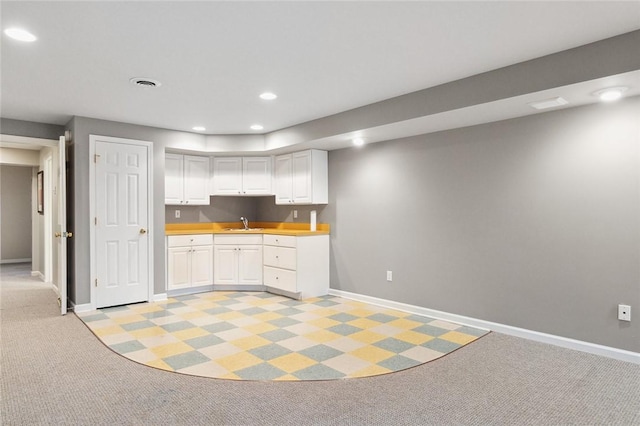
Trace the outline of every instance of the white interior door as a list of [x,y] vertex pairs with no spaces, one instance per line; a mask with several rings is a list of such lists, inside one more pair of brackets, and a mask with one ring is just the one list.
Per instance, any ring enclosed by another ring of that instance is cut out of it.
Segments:
[[59,165],[57,198],[58,212],[58,220],[56,236],[58,246],[57,255],[57,268],[58,272],[57,283],[61,313],[64,316],[67,312],[67,238],[72,237],[72,234],[67,232],[66,223],[66,176],[65,137],[61,136],[59,140]]
[[123,143],[105,139],[95,139],[95,265],[96,269],[95,300],[97,308],[140,302],[149,300],[149,239],[148,228],[150,191],[148,173],[148,147],[143,145]]

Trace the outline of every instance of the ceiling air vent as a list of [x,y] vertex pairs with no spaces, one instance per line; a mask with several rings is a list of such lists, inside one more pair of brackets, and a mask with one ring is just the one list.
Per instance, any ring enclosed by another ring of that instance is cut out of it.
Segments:
[[556,98],[547,99],[535,102],[528,103],[528,105],[535,109],[541,110],[566,105],[570,102],[561,97],[554,97]]
[[158,87],[162,85],[159,81],[148,78],[140,77],[135,77],[137,78],[132,78],[129,80],[131,84],[136,85],[134,86],[149,88]]

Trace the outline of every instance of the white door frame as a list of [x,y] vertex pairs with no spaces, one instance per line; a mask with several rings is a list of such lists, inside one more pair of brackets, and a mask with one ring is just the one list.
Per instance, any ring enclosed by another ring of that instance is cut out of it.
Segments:
[[53,167],[53,154],[49,153],[45,158],[43,167],[44,175],[44,186],[43,190],[44,198],[44,248],[43,252],[44,256],[44,281],[50,283],[54,283],[53,270],[53,249],[54,243],[53,236],[54,232],[53,221],[53,198],[52,194],[53,190],[53,175],[52,171]]
[[[39,275],[45,281],[52,282],[56,278],[53,290],[58,294],[61,306],[61,315],[66,314],[67,302],[66,239],[62,234],[66,235],[66,203],[61,200],[62,196],[66,191],[66,172],[64,151],[65,147],[65,137],[62,136],[57,140],[0,134],[0,147],[19,149],[23,150],[38,147],[37,152],[45,148],[58,149],[59,161],[54,168],[52,161],[54,152],[50,152],[45,159],[44,163],[48,169],[48,178],[44,180],[49,189],[44,192],[49,194],[49,198],[45,205],[45,213],[49,214],[51,221],[53,217],[53,200],[56,199],[58,206],[58,220],[62,226],[57,230],[61,233],[61,244],[58,248],[58,258],[56,263],[58,271],[57,277],[53,277],[53,270],[49,279],[45,279],[46,269],[44,264],[47,256],[51,256],[52,267],[54,263],[53,254],[54,244],[45,244],[46,236],[44,227],[40,228],[37,224],[40,216],[32,208],[32,275]],[[36,173],[43,162],[39,157],[37,162],[33,163],[23,158],[7,162],[6,164],[18,165],[31,167],[33,171],[32,178],[32,205],[35,206],[37,197],[36,190]],[[36,260],[42,264],[43,271],[34,271],[33,266]],[[53,172],[56,167],[59,171],[59,177],[55,178]],[[52,241],[53,222],[48,236]],[[57,191],[54,198],[51,189],[57,186]],[[41,249],[44,253],[42,260],[39,255]],[[42,246],[40,242],[40,236],[42,236]],[[38,257],[34,254],[38,251]]]
[[[148,199],[147,220],[148,218],[148,248],[149,252],[148,261],[148,301],[152,301],[154,296],[154,277],[153,273],[154,265],[154,250],[153,237],[154,233],[153,210],[154,206],[153,199],[153,142],[129,139],[95,135],[90,134],[90,158],[89,181],[90,203],[90,218],[96,218],[95,171],[95,146],[97,141],[110,143],[142,146],[147,148]],[[95,282],[97,274],[95,225],[90,225],[90,298],[91,310],[96,310],[97,304],[95,286]]]

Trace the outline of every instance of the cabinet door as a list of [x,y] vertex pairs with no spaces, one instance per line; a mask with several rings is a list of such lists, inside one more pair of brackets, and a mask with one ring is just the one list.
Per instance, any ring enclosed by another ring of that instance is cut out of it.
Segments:
[[242,195],[242,157],[215,157],[213,161],[214,163],[213,190],[213,195]]
[[185,204],[194,205],[209,205],[209,193],[208,189],[209,181],[209,158],[196,156],[184,156],[184,196]]
[[262,253],[263,247],[260,245],[239,245],[238,270],[238,284],[257,285],[263,285],[262,275],[263,259]]
[[173,154],[167,153],[165,156],[165,204],[170,205],[182,204],[184,199],[183,187],[183,156],[178,154]]
[[191,286],[196,286],[209,285],[213,283],[213,246],[207,245],[209,246],[193,246],[191,250]]
[[268,195],[272,194],[271,185],[271,157],[243,157],[243,172],[242,176],[243,194],[250,195]]
[[311,151],[305,151],[301,152],[295,153],[292,156],[292,197],[293,203],[308,204],[312,202],[312,177],[311,173],[312,169],[312,164]]
[[275,194],[275,200],[276,204],[291,204],[292,200],[292,154],[277,156],[275,160],[275,186],[274,190]]
[[189,274],[190,268],[190,247],[171,247],[167,249],[167,271],[168,275],[167,282],[168,290],[190,287],[190,278]]
[[238,278],[238,246],[228,245],[216,245],[214,248],[214,284],[237,284]]

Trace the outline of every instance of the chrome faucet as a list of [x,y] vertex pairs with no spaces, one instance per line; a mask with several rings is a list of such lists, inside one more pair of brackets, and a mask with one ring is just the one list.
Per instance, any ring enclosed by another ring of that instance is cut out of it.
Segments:
[[241,217],[240,219],[242,222],[245,230],[248,230],[249,228],[248,223],[248,219],[244,217]]

